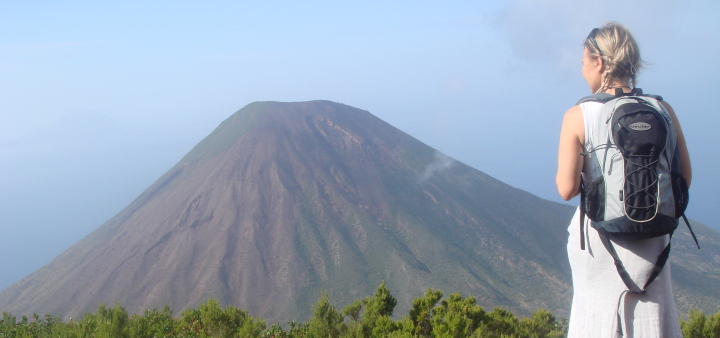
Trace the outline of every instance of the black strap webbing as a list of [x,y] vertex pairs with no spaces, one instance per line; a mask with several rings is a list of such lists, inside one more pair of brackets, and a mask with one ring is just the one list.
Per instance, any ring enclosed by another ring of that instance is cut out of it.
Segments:
[[[609,238],[606,231],[602,229],[599,229],[600,239],[607,250],[614,260],[618,273],[631,294],[642,294],[646,293],[647,288],[659,275],[668,259],[671,247],[670,241],[660,254],[645,284],[642,289],[637,286],[627,272]],[[669,236],[672,237],[672,232]]]
[[584,184],[581,177],[580,184],[580,203],[579,207],[580,213],[579,221],[580,231],[580,240],[581,250],[585,250],[585,215],[586,217],[585,210],[585,191]]
[[622,318],[620,309],[622,304],[623,297],[628,291],[626,290],[624,291],[623,291],[618,299],[616,313],[616,320],[615,325],[616,333],[618,333],[618,336],[624,336],[622,324]]
[[[668,243],[658,257],[658,259],[647,280],[641,289],[635,284],[622,263],[609,238],[606,231],[602,229],[599,229],[600,235],[600,239],[610,255],[613,259],[619,275],[625,285],[628,289],[628,292],[634,294],[642,294],[647,292],[647,288],[660,274],[660,273],[667,262],[668,257],[670,257],[670,249],[672,246],[668,239]],[[672,232],[670,235],[670,239],[672,239]]]
[[617,270],[622,280],[628,289],[628,292],[634,294],[645,293],[645,291],[640,289],[634,282],[627,272],[610,240],[607,235],[606,231],[602,229],[598,229],[600,236],[599,236],[602,242],[606,249],[612,257],[614,261]]
[[[637,286],[629,275],[619,258],[617,253],[607,235],[605,230],[599,229],[600,238],[607,250],[613,258],[618,272],[621,278],[628,289],[622,292],[618,300],[616,324],[616,331],[620,336],[624,336],[622,326],[622,319],[620,309],[621,305],[621,301],[626,293],[635,294],[644,294],[647,292],[647,288],[659,275],[667,261],[670,252],[671,246],[670,240],[667,245],[660,254],[657,261],[654,266],[647,281],[641,290],[638,286]],[[670,239],[672,238],[672,232],[670,235]]]
[[[600,239],[608,252],[612,257],[616,266],[619,275],[628,289],[621,294],[618,300],[617,316],[616,321],[616,332],[623,337],[622,320],[620,312],[621,302],[625,293],[636,294],[645,294],[649,285],[658,277],[667,262],[671,248],[671,241],[673,233],[669,233],[670,237],[668,243],[659,256],[650,274],[648,279],[642,289],[637,286],[627,272],[609,238],[607,232],[603,229],[598,229]],[[687,225],[696,244],[699,250],[699,243],[684,213],[682,217]]]
[[580,237],[581,250],[585,250],[585,230],[584,232],[585,226],[585,214],[584,209],[583,211],[581,207],[580,216]]
[[698,249],[700,249],[699,244],[697,238],[692,229],[687,218],[683,212],[682,217],[686,224],[695,242]]
[[670,233],[670,238],[668,243],[664,250],[660,254],[656,263],[647,281],[643,287],[643,291],[645,291],[651,282],[655,280],[658,276],[666,263],[670,253],[671,245],[670,241],[672,237],[672,233]]

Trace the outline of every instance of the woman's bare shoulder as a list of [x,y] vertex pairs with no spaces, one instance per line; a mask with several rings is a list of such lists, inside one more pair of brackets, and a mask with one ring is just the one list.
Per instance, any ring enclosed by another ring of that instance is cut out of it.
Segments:
[[666,101],[663,100],[659,102],[662,104],[662,105],[668,112],[673,118],[675,118],[675,114],[674,110],[670,104]]
[[583,126],[583,113],[582,108],[578,105],[576,105],[567,110],[564,116],[563,121],[563,125],[570,127],[571,126]]

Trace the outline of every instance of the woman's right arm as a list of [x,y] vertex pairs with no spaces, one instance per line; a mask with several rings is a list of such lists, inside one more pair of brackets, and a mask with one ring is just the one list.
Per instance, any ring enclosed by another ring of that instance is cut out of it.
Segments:
[[584,140],[585,136],[583,115],[580,106],[574,106],[566,112],[563,121],[560,136],[558,155],[558,167],[556,179],[557,188],[560,195],[566,201],[576,196],[580,193],[580,188],[581,178],[580,174],[583,164],[583,156],[582,156]]

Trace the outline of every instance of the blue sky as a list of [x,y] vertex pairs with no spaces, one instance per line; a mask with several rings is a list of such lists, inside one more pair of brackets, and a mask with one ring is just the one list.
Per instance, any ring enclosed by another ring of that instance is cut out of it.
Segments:
[[565,0],[511,1],[366,1],[353,4],[326,1],[200,2],[0,1],[0,254],[3,258],[0,290],[34,271],[116,214],[228,116],[253,101],[300,101],[326,99],[364,109],[444,153],[512,185],[547,199],[559,201],[554,184],[558,132],[563,113],[589,91],[580,74],[581,43],[590,30],[610,20],[623,23],[634,33],[648,66],[638,79],[644,91],[663,95],[676,109],[688,140],[695,170],[688,217],[719,228],[716,210],[720,181],[715,169],[720,167],[720,113],[720,71],[716,59],[720,52],[720,4],[716,1],[610,1],[599,7],[597,2]]

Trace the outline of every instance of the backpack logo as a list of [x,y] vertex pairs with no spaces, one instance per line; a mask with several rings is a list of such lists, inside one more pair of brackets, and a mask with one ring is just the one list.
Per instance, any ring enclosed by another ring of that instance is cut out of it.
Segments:
[[630,128],[636,131],[646,131],[651,129],[652,128],[650,124],[643,122],[636,122],[634,123],[629,125],[629,129]]

